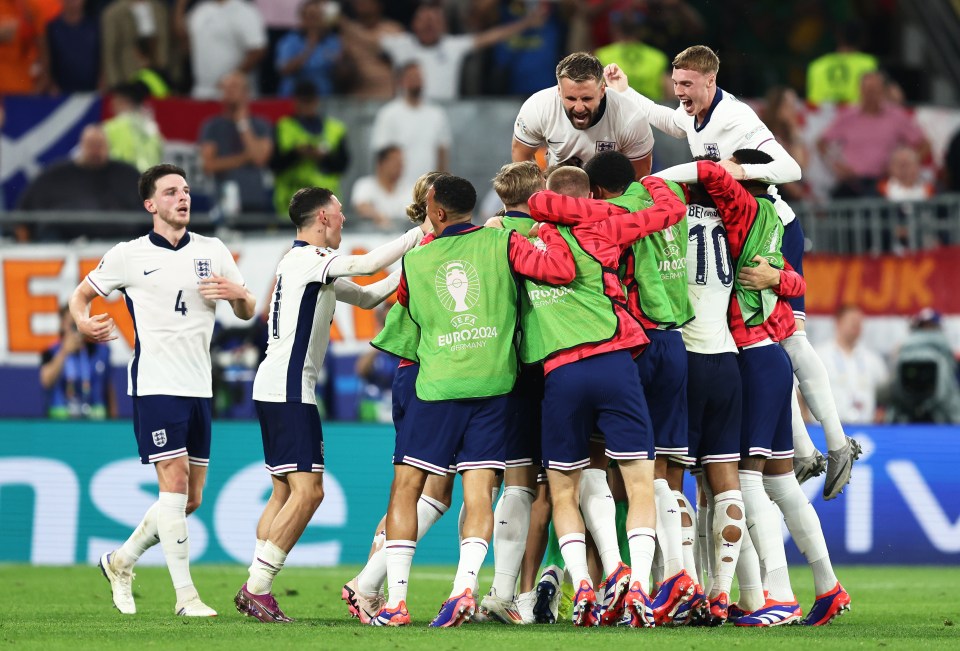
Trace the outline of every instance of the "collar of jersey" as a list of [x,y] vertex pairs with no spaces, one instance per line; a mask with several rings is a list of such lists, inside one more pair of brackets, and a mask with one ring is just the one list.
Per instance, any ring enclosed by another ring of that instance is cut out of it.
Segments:
[[294,240],[292,246],[293,248],[310,246],[309,245],[309,243],[305,241],[301,240]]
[[527,218],[531,218],[531,214],[520,211],[507,211],[503,216],[510,217]]
[[447,227],[437,238],[458,235],[468,232],[481,228],[483,228],[468,222],[467,223],[455,224]]
[[156,246],[175,251],[180,250],[188,244],[190,240],[190,232],[185,232],[184,236],[180,239],[176,246],[172,245],[167,239],[158,234],[154,231],[150,231],[148,235],[150,241]]
[[590,128],[598,124],[603,117],[605,113],[607,106],[607,99],[605,94],[601,100],[598,111],[596,117],[593,121],[588,128]]
[[699,126],[696,123],[696,116],[694,116],[694,127],[696,132],[700,132],[708,125],[714,111],[717,106],[722,99],[724,94],[722,90],[717,86],[717,92],[704,120]]

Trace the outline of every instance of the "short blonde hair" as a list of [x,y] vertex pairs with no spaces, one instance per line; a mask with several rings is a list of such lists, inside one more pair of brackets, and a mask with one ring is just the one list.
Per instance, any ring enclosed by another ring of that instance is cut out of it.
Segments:
[[503,165],[492,181],[493,188],[505,206],[514,206],[526,203],[530,196],[544,187],[544,180],[539,166],[533,161],[524,161]]
[[426,218],[426,195],[436,179],[443,175],[444,172],[434,171],[423,174],[419,177],[415,183],[412,194],[413,202],[407,206],[406,213],[411,222],[415,224],[422,224]]
[[709,47],[702,45],[696,45],[687,48],[678,54],[677,54],[672,63],[672,66],[677,69],[691,70],[705,75],[718,73],[720,61],[715,52]]
[[556,68],[556,75],[558,82],[565,77],[576,83],[594,80],[601,84],[604,84],[603,67],[598,58],[589,52],[576,52],[567,56],[559,62]]
[[589,177],[585,171],[577,167],[571,166],[562,166],[552,172],[548,178],[546,184],[547,189],[560,194],[577,198],[587,198],[590,194],[590,182]]

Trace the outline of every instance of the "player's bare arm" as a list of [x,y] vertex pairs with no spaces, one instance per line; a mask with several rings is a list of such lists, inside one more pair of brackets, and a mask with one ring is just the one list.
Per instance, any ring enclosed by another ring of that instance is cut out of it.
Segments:
[[115,332],[115,321],[106,313],[90,316],[90,303],[99,295],[86,281],[80,283],[69,300],[69,307],[80,333],[92,341],[99,342],[104,342],[117,339]]
[[511,156],[512,162],[519,162],[535,160],[538,149],[537,147],[532,147],[519,141],[514,136],[511,146]]
[[253,294],[245,287],[222,276],[214,275],[200,283],[200,293],[206,300],[226,300],[230,303],[234,313],[237,317],[246,320],[250,319],[255,315],[256,300]]
[[674,110],[668,107],[660,105],[629,87],[627,75],[619,67],[616,63],[610,63],[604,69],[604,79],[608,88],[622,94],[633,101],[642,111],[652,126],[665,133],[676,138],[686,138],[686,132],[674,123]]
[[743,267],[737,277],[738,282],[747,290],[756,291],[773,288],[780,284],[780,270],[772,267],[766,259],[759,255],[755,255],[752,261],[758,264],[753,267]]

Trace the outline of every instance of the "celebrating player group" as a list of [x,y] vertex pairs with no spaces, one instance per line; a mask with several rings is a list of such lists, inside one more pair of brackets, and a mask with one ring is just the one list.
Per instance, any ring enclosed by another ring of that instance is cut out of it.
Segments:
[[[410,572],[418,542],[451,506],[453,481],[461,477],[460,558],[450,594],[429,626],[445,628],[487,619],[510,625],[557,622],[565,584],[571,584],[573,625],[606,626],[827,624],[851,605],[833,570],[818,516],[799,484],[826,471],[824,498],[833,500],[847,483],[861,448],[842,431],[823,365],[807,341],[803,327],[802,230],[774,186],[800,179],[800,168],[749,107],[716,85],[720,59],[706,46],[692,46],[674,57],[672,79],[680,107],[670,110],[635,92],[616,63],[603,68],[593,54],[573,53],[557,64],[557,84],[525,101],[513,126],[512,159],[492,179],[504,209],[496,215],[474,215],[478,193],[466,179],[439,172],[422,175],[413,189],[408,233],[362,256],[338,253],[344,218],[338,198],[325,188],[301,188],[288,203],[297,238],[278,266],[269,310],[267,351],[252,388],[273,490],[259,521],[249,576],[234,598],[239,613],[270,623],[292,623],[273,595],[273,582],[323,498],[323,434],[314,396],[337,300],[370,309],[395,292],[398,297],[373,345],[401,359],[393,384],[394,474],[387,511],[376,527],[369,562],[341,591],[350,613],[366,625],[409,626]],[[120,289],[134,318],[138,342],[128,370],[140,460],[155,465],[161,494],[128,541],[99,560],[119,611],[133,615],[132,570],[145,550],[160,542],[176,589],[178,616],[212,616],[189,579],[187,514],[199,507],[210,448],[210,344],[216,300],[227,300],[240,318],[252,318],[255,302],[222,242],[188,233],[190,197],[183,169],[163,164],[144,173],[139,190],[155,226],[148,236],[115,246],[78,287],[69,303],[81,333],[98,342],[114,338],[114,323],[104,315],[90,316],[91,300]],[[813,571],[816,599],[805,616],[790,584],[779,514]],[[650,175],[654,137],[652,128],[689,142],[692,161]],[[826,459],[813,447],[799,412],[794,381],[828,436]],[[492,539],[495,568],[491,587],[484,593],[477,578]],[[361,286],[347,277],[374,274],[399,260],[403,267],[379,282]],[[687,471],[697,480],[695,505],[682,492]],[[542,171],[534,157],[545,146],[548,166]],[[730,601],[735,576],[740,599]]]

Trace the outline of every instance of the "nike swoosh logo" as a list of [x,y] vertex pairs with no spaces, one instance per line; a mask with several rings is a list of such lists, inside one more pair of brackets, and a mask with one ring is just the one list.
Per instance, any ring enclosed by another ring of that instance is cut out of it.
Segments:
[[185,539],[178,539],[177,542],[178,544],[182,544],[188,540],[188,537],[183,538]]
[[845,473],[846,470],[851,464],[849,456],[841,467],[839,472],[834,476],[833,480],[826,486],[825,490],[825,494],[828,494],[832,492],[837,483]]
[[159,268],[149,271],[144,270],[143,273],[144,277],[145,276],[149,275],[159,270],[161,268]]
[[547,142],[550,145],[555,145],[564,144],[565,141],[552,141],[548,139]]

